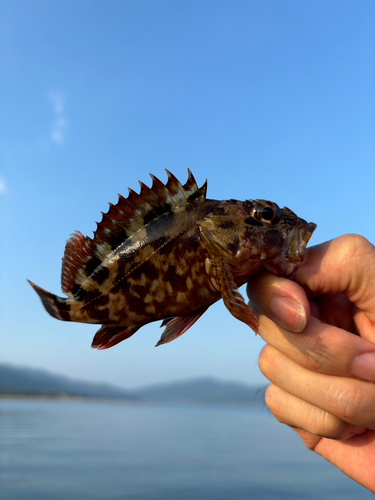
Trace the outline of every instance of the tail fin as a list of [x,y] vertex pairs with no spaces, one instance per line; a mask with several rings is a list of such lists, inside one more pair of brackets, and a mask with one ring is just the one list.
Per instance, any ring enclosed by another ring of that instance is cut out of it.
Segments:
[[59,297],[45,290],[33,283],[29,280],[27,280],[39,296],[46,311],[53,317],[59,320],[67,321],[71,321],[70,312],[70,305],[66,303],[68,299]]

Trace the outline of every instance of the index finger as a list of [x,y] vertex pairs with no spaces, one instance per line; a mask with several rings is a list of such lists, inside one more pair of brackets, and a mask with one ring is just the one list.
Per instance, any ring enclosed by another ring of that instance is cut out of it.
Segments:
[[317,373],[354,378],[375,382],[375,347],[374,343],[334,326],[323,323],[315,317],[311,316],[303,332],[298,335],[279,326],[265,315],[261,314],[259,320],[259,333],[265,342],[270,345],[302,367]]

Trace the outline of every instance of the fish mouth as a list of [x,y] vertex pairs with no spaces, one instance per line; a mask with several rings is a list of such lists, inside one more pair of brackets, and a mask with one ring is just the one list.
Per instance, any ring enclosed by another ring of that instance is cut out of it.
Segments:
[[315,223],[308,223],[302,220],[285,238],[281,251],[276,259],[264,263],[265,268],[277,275],[293,279],[299,266],[302,264],[306,251],[306,247],[313,233],[317,226]]
[[296,227],[291,233],[291,237],[289,246],[286,255],[287,259],[291,262],[302,262],[304,257],[307,245],[313,233],[317,226],[315,223],[309,223],[300,227]]
[[307,245],[311,237],[317,226],[315,223],[303,223],[305,224],[298,225],[285,240],[282,254],[284,255],[282,269],[286,276],[290,277],[294,275],[299,265],[303,262]]

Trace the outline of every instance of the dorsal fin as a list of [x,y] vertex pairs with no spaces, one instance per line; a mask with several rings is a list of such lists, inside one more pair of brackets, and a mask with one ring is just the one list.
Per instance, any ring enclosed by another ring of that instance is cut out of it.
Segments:
[[87,260],[92,257],[92,252],[90,244],[91,242],[90,238],[86,237],[77,230],[68,241],[66,245],[62,263],[62,274],[61,278],[62,284],[62,289],[64,293],[70,293],[77,284],[81,285],[86,278],[84,270]]
[[[129,188],[129,195],[126,199],[119,195],[119,202],[115,205],[110,205],[109,211],[103,215],[102,221],[98,225],[98,227],[94,234],[93,244],[99,244],[108,243],[113,250],[126,239],[134,234],[152,220],[164,213],[174,212],[192,202],[200,202],[205,200],[205,184],[200,190],[193,176],[189,170],[187,183],[183,186],[167,169],[168,181],[165,186],[159,179],[152,175],[151,176],[153,183],[151,189],[140,182],[141,190],[139,194]],[[197,193],[199,199],[195,196]]]
[[102,213],[102,220],[97,224],[97,228],[92,239],[77,232],[71,236],[66,245],[63,261],[62,274],[62,288],[65,293],[74,295],[88,276],[95,270],[112,251],[152,220],[164,213],[170,213],[182,208],[191,203],[202,203],[206,198],[207,181],[199,188],[189,168],[187,182],[183,185],[167,170],[168,180],[165,185],[157,178],[150,174],[152,181],[151,188],[140,182],[141,189],[139,194],[129,188],[129,194],[126,199],[120,195],[117,204],[109,204],[109,209],[107,213]]

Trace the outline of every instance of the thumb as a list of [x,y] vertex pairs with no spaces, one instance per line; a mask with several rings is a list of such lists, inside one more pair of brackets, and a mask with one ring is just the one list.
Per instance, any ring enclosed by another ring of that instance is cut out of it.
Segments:
[[305,263],[298,269],[295,281],[315,294],[334,294],[343,293],[356,307],[355,320],[367,322],[367,326],[373,327],[375,323],[375,247],[365,237],[351,234],[339,237],[327,242],[308,249]]

